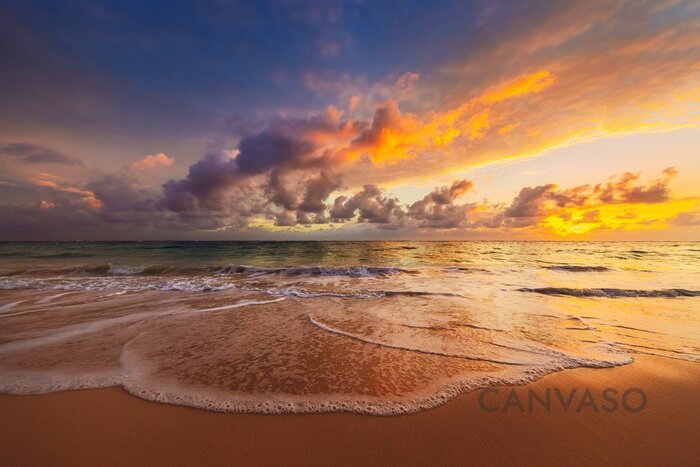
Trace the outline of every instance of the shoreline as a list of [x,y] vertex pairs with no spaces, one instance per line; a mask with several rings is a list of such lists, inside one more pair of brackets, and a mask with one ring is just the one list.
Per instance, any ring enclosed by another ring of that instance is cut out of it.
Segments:
[[[65,465],[74,464],[123,465],[165,464],[180,465],[199,463],[248,465],[278,463],[301,465],[333,464],[338,465],[367,464],[486,463],[513,464],[551,462],[572,464],[633,463],[638,465],[679,464],[692,465],[700,456],[696,428],[700,412],[700,364],[639,355],[634,363],[616,368],[563,370],[522,386],[498,386],[500,396],[490,393],[489,407],[507,405],[507,397],[512,387],[520,400],[527,401],[529,390],[543,397],[548,389],[564,392],[590,390],[598,404],[606,387],[622,392],[630,388],[641,388],[648,399],[642,412],[630,412],[621,407],[611,413],[586,407],[580,412],[565,410],[554,399],[550,412],[538,406],[523,413],[512,404],[504,411],[488,412],[479,406],[480,390],[464,394],[436,408],[408,415],[380,416],[338,413],[271,415],[221,413],[142,400],[117,387],[22,396],[0,395],[0,453],[8,465]],[[574,406],[581,400],[576,396]]]

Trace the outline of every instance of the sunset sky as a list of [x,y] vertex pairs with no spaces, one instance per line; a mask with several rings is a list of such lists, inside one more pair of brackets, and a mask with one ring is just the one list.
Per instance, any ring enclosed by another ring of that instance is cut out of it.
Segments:
[[0,240],[307,239],[700,240],[700,4],[696,1],[629,1],[399,2],[381,1],[170,2],[8,1],[0,3]]

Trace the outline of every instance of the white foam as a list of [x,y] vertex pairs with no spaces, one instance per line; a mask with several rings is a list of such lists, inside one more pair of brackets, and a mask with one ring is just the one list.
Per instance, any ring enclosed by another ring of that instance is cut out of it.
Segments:
[[316,298],[327,297],[344,298],[367,299],[383,297],[385,295],[381,292],[359,292],[349,293],[325,291],[321,291],[313,292],[293,287],[283,288],[285,289],[273,288],[265,288],[245,287],[242,289],[265,293],[271,295],[293,296],[300,298]]
[[113,318],[99,319],[83,323],[61,327],[53,330],[50,334],[28,339],[10,342],[0,345],[0,353],[9,351],[24,350],[53,343],[67,340],[114,326],[122,324],[142,321],[146,319],[154,318],[181,313],[183,311],[157,311],[153,312],[145,312],[135,313]]
[[234,304],[222,306],[212,308],[200,309],[196,311],[203,312],[208,312],[225,310],[232,309],[249,306],[257,305],[261,305],[279,302],[284,300],[288,297],[280,297],[280,298],[264,301],[256,301],[252,300],[239,302]]
[[142,273],[146,268],[142,266],[115,265],[110,263],[109,266],[108,274],[117,275],[134,275]]
[[403,345],[399,343],[394,343],[372,339],[368,337],[338,329],[323,323],[315,319],[310,315],[307,317],[312,324],[325,331],[351,338],[370,344],[377,345],[384,347],[410,351],[426,354],[447,357],[459,358],[508,365],[533,365],[537,362],[531,362],[511,360],[504,360],[492,359],[481,356],[477,356],[464,353],[460,353],[444,351],[431,350],[415,346]]
[[41,303],[41,304],[49,302],[71,293],[73,292],[64,292],[62,293],[56,294],[42,298],[38,300],[37,299],[37,303]]
[[0,312],[2,312],[13,309],[14,308],[18,305],[28,300],[18,300],[20,301],[11,302],[0,306]]

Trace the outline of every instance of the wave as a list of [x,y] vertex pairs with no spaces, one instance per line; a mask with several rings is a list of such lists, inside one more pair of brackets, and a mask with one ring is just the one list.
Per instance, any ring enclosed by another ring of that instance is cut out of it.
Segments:
[[85,278],[80,280],[70,279],[72,280],[48,278],[0,278],[0,290],[20,290],[25,289],[67,291],[73,292],[115,290],[133,292],[158,290],[163,291],[202,292],[214,292],[234,288],[235,284],[224,281],[217,281],[206,278],[186,278],[171,280],[150,280],[146,282],[132,277],[117,278],[113,277],[105,277]]
[[8,269],[0,270],[0,276],[27,275],[36,275],[47,276],[51,275],[70,276],[83,276],[122,275],[126,276],[135,275],[158,275],[178,270],[183,271],[193,271],[193,268],[176,268],[171,266],[154,264],[142,266],[128,265],[122,265],[110,263],[101,263],[99,264],[49,268],[40,267],[16,269]]
[[214,274],[215,275],[237,275],[260,276],[270,275],[293,276],[335,276],[360,277],[377,277],[404,274],[417,274],[418,271],[395,267],[365,266],[303,266],[265,267],[246,265],[205,266],[200,267],[164,265],[160,264],[140,265],[133,265],[109,263],[102,263],[90,265],[79,265],[70,267],[17,269],[0,269],[0,276],[25,275],[97,276],[142,276]]
[[415,274],[417,271],[396,267],[346,266],[301,266],[279,267],[262,267],[243,265],[231,265],[220,268],[218,274],[239,274],[262,275],[306,276],[337,276],[360,277],[369,277],[384,276],[400,274]]
[[41,254],[41,253],[34,255],[28,255],[30,256],[43,259],[54,259],[59,258],[57,259],[74,258],[90,258],[96,255],[88,253],[70,252],[61,252],[63,253],[47,254]]
[[196,311],[203,312],[210,312],[226,310],[238,308],[245,307],[253,305],[260,305],[274,303],[286,300],[287,297],[281,297],[276,299],[262,301],[250,300],[246,300],[233,304],[210,308],[203,309],[199,309]]
[[449,266],[442,268],[443,271],[450,272],[465,272],[469,273],[476,272],[489,272],[487,269],[471,267],[457,266]]
[[457,297],[463,298],[464,296],[460,294],[448,292],[408,291],[391,291],[387,290],[373,291],[346,292],[338,291],[309,291],[293,287],[283,288],[285,289],[273,288],[242,287],[242,290],[253,291],[271,295],[292,296],[300,298],[316,298],[327,297],[357,299],[368,299],[401,296],[411,297],[430,296]]
[[520,292],[528,292],[548,295],[561,296],[584,297],[626,298],[640,297],[651,298],[666,298],[689,297],[695,297],[700,296],[700,291],[676,288],[671,289],[651,290],[626,289],[612,288],[574,288],[552,287],[544,287],[542,288],[521,288],[516,290]]
[[22,269],[0,269],[0,277],[12,276],[21,274],[26,270]]
[[554,270],[558,270],[572,272],[605,272],[611,270],[607,267],[603,266],[593,266],[571,265],[555,265],[551,266],[548,266],[547,269]]
[[353,333],[336,328],[324,323],[309,315],[308,319],[310,323],[322,330],[331,333],[350,338],[369,344],[384,347],[444,357],[458,358],[470,360],[480,361],[497,364],[521,366],[534,365],[537,363],[532,362],[520,361],[513,359],[494,359],[481,356],[471,355],[466,353],[432,350],[403,344],[384,341]]
[[167,273],[173,270],[175,267],[159,265],[139,266],[115,265],[110,263],[106,273],[110,275],[159,275]]
[[[115,290],[126,292],[155,291],[198,292],[214,292],[237,288],[243,291],[256,292],[276,296],[287,296],[301,298],[319,298],[326,297],[350,299],[371,299],[400,296],[411,297],[431,296],[454,297],[464,298],[461,294],[450,292],[441,292],[401,290],[351,291],[321,290],[307,290],[296,287],[279,288],[251,286],[208,277],[179,278],[168,280],[156,280],[131,277],[98,277],[79,280],[28,278],[0,278],[0,290],[18,290],[25,289],[62,291],[68,293],[73,292]],[[8,304],[0,306],[0,310],[10,308]],[[51,300],[63,294],[52,296]]]
[[365,299],[380,298],[384,296],[384,292],[346,292],[324,291],[308,291],[292,287],[282,289],[274,288],[266,288],[244,287],[243,290],[259,292],[270,295],[285,296],[290,296],[300,298],[316,298],[327,297],[338,298],[361,299]]

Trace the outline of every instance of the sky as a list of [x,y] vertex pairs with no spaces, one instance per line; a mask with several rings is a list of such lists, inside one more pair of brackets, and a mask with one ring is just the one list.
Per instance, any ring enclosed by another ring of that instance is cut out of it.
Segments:
[[293,239],[576,240],[700,240],[700,4],[695,1],[658,0],[512,1],[195,1],[140,2],[0,0],[0,240],[289,240]]

